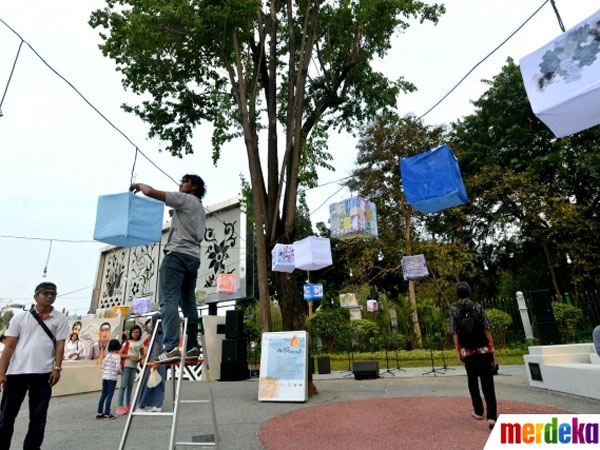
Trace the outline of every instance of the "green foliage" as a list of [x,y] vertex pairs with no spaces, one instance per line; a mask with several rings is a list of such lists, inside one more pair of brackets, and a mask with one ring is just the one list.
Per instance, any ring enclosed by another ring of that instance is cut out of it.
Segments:
[[255,318],[254,318],[244,320],[244,332],[249,342],[256,342],[260,343],[261,339],[261,331],[259,326]]
[[328,352],[333,352],[338,341],[338,337],[345,332],[349,324],[349,313],[348,309],[336,307],[337,308],[323,308],[314,313],[307,321],[307,329],[310,333],[312,338],[312,342],[316,342],[317,336],[321,339]]
[[7,328],[9,323],[11,319],[14,315],[14,313],[12,309],[9,308],[2,314],[0,326],[0,330],[3,330]]
[[505,312],[494,308],[486,309],[486,313],[492,325],[492,335],[494,342],[494,346],[499,349],[506,347],[506,336],[507,330],[512,324],[512,317]]
[[558,302],[552,302],[553,313],[555,318],[558,323],[559,329],[564,342],[567,343],[571,343],[575,342],[577,328],[579,323],[583,318],[583,311],[577,307],[569,304]]
[[381,335],[381,331],[377,324],[369,320],[363,319],[355,320],[350,322],[353,341],[357,342],[358,350],[362,352],[376,350],[381,344],[377,338]]

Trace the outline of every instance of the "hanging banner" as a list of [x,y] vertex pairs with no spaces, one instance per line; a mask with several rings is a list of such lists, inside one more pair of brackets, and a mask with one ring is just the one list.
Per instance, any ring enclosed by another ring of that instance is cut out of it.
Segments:
[[524,57],[519,61],[524,84],[533,113],[550,128],[557,138],[564,137],[591,127],[600,124],[600,40],[600,10],[594,14],[541,48]]
[[417,281],[422,279],[428,276],[429,274],[427,266],[424,255],[420,254],[419,255],[405,256],[402,259],[402,268],[403,272],[404,280],[408,280]]
[[329,206],[330,212],[330,237],[342,240],[350,240],[360,238],[377,238],[378,235],[376,207],[374,203],[360,197],[353,197],[337,203],[334,203]]
[[258,401],[291,402],[305,402],[308,397],[308,366],[307,331],[287,331],[285,332],[271,332],[262,334],[261,359],[258,392]]

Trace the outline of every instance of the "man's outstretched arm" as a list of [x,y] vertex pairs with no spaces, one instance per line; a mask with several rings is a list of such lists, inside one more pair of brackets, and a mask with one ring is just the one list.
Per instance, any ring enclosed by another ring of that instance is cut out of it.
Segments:
[[166,200],[166,192],[157,190],[148,185],[141,183],[134,183],[130,186],[129,190],[134,193],[141,192],[146,196],[165,202]]

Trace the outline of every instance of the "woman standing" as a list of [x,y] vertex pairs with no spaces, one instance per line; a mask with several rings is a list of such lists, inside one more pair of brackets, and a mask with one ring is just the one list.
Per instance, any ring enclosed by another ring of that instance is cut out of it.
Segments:
[[141,339],[142,331],[140,325],[134,325],[129,332],[129,338],[120,351],[121,358],[124,362],[123,371],[121,379],[121,384],[118,396],[118,407],[116,413],[120,415],[126,414],[131,408],[131,401],[132,391],[138,363],[143,360],[145,353],[143,343]]
[[63,360],[79,360],[83,351],[83,346],[79,340],[79,336],[77,332],[72,332],[69,340],[65,346],[64,355]]

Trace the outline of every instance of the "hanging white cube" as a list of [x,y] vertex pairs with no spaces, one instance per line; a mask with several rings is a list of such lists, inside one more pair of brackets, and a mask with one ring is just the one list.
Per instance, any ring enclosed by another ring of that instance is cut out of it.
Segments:
[[368,301],[367,299],[367,311],[370,312],[377,312],[378,308],[378,305],[377,300],[373,299],[369,299]]
[[520,59],[520,67],[526,91],[534,114],[549,127],[556,137],[560,138],[600,124],[600,48],[598,41],[600,26],[600,10],[594,14],[541,48]]
[[295,264],[294,251],[293,244],[276,244],[272,251],[272,271],[292,273],[295,268]]
[[330,204],[330,233],[331,237],[343,240],[348,240],[362,238],[377,238],[378,234],[377,223],[377,216],[375,204],[367,200],[360,197],[353,197],[340,202]]
[[293,249],[296,269],[311,271],[318,270],[332,265],[332,260],[330,242],[329,238],[322,238],[314,236],[309,236],[309,237],[293,243]]

